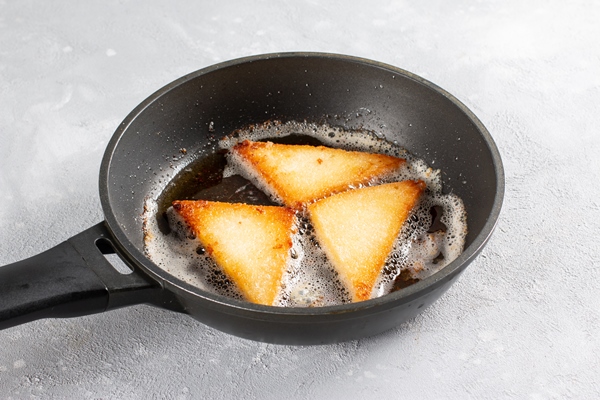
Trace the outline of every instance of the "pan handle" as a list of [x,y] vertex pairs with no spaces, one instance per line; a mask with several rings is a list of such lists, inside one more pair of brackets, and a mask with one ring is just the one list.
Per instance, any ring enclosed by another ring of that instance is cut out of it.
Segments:
[[18,262],[0,267],[0,330],[42,318],[60,318],[73,317],[97,313],[133,304],[152,303],[173,308],[163,303],[163,291],[161,285],[138,269],[129,274],[122,274],[111,265],[104,255],[113,252],[112,237],[104,222],[102,222],[42,253]]

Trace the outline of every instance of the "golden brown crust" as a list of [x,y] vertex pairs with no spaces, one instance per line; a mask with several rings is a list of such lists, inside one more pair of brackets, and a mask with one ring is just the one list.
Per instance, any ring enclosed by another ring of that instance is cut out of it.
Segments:
[[352,296],[352,301],[360,301],[369,299],[375,284],[402,226],[425,188],[423,181],[402,181],[348,191],[323,199],[309,205],[308,209],[317,239]]
[[322,146],[296,145],[277,144],[269,142],[254,142],[246,140],[233,147],[232,151],[240,157],[288,207],[299,209],[308,203],[378,179],[397,170],[405,163],[404,159],[386,155],[330,148]]
[[290,250],[292,246],[292,235],[295,231],[295,211],[283,207],[250,205],[244,204],[215,202],[199,200],[195,201],[173,201],[173,208],[193,231],[204,248],[224,272],[237,286],[247,300],[259,304],[272,305],[279,292],[283,274],[286,268]]

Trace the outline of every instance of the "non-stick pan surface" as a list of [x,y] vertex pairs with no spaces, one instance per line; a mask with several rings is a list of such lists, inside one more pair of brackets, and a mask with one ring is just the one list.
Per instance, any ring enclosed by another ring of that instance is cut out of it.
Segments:
[[[43,317],[77,316],[138,303],[150,303],[186,313],[215,328],[247,338],[277,343],[298,344],[335,342],[377,334],[415,316],[442,294],[481,250],[491,235],[500,211],[504,190],[504,176],[499,154],[491,137],[479,120],[453,96],[429,82],[404,70],[363,59],[337,55],[312,53],[286,53],[251,57],[219,64],[187,75],[159,90],[137,107],[121,124],[108,145],[100,171],[100,196],[106,220],[42,255],[0,269],[0,329]],[[197,159],[215,154],[218,139],[236,129],[269,120],[316,122],[353,130],[375,131],[398,143],[443,173],[444,191],[456,193],[463,199],[468,215],[468,234],[464,253],[440,272],[407,288],[379,298],[359,303],[319,308],[285,308],[256,305],[208,293],[174,278],[147,259],[143,251],[143,206],[149,197],[156,198],[179,171]],[[134,271],[126,275],[116,272],[106,261],[102,253],[118,253]]]

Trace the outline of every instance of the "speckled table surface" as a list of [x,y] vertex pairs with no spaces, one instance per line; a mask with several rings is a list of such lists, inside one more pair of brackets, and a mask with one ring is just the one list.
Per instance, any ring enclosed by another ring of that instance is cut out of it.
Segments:
[[70,320],[42,320],[0,331],[0,399],[41,398],[208,398],[212,399],[401,398],[516,398],[600,398],[600,249],[596,233],[600,211],[600,111],[600,4],[592,1],[416,2],[399,1],[269,2],[50,1],[1,1],[0,5],[0,266],[46,250],[103,219],[97,188],[99,165],[107,142],[122,119],[150,93],[182,75],[217,62],[253,54],[288,51],[322,51],[366,57],[397,66],[423,76],[452,93],[474,111],[491,132],[502,154],[506,172],[506,196],[502,215],[492,240],[458,282],[437,302],[418,317],[380,336],[340,344],[311,347],[292,347],[253,342],[216,331],[184,315],[142,305]]

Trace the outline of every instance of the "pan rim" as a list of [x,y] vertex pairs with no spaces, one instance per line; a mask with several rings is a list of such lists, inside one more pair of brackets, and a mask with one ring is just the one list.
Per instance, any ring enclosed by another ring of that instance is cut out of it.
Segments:
[[[129,113],[117,128],[107,145],[100,167],[99,182],[100,199],[107,227],[116,240],[115,244],[125,258],[150,276],[165,288],[172,291],[177,290],[202,298],[227,313],[248,312],[253,314],[253,318],[272,315],[303,316],[313,317],[318,316],[344,315],[346,318],[359,317],[363,311],[377,309],[382,311],[420,296],[431,291],[459,274],[473,261],[489,240],[497,224],[503,203],[505,188],[505,179],[503,163],[497,146],[489,132],[475,114],[453,95],[430,81],[406,70],[384,63],[360,57],[333,53],[313,52],[281,52],[256,55],[238,58],[208,66],[185,75],[167,84],[150,95]],[[115,214],[109,198],[109,173],[113,155],[128,127],[146,108],[167,93],[193,79],[220,69],[274,58],[325,58],[354,63],[383,69],[417,82],[445,97],[455,105],[475,126],[489,150],[495,171],[496,181],[496,190],[491,210],[486,222],[471,244],[464,249],[460,256],[435,274],[404,289],[376,298],[357,303],[311,308],[266,306],[238,300],[204,291],[173,276],[159,267],[147,258],[142,250],[138,248],[128,239]]]

